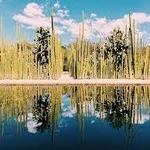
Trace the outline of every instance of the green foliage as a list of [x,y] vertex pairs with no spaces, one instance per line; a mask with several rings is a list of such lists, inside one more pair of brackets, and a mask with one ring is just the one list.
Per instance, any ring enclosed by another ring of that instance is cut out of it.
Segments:
[[47,111],[49,107],[50,103],[49,105],[49,100],[50,98],[48,93],[45,93],[40,95],[34,96],[33,116],[33,119],[38,122],[36,123],[38,124],[36,128],[37,128],[38,131],[42,132],[50,126],[50,113],[51,112]]
[[113,93],[113,95],[114,101],[106,100],[104,104],[104,107],[106,111],[106,120],[108,120],[114,129],[115,128],[120,128],[128,122],[130,116],[129,115],[130,110],[129,109],[127,106],[126,102],[124,100],[124,92],[123,88],[114,88]]
[[105,59],[110,59],[108,58],[112,57],[115,71],[118,72],[120,71],[121,67],[125,60],[126,56],[128,52],[129,47],[127,43],[127,39],[124,33],[119,29],[114,29],[112,33],[108,38],[108,40],[105,45],[104,56]]
[[48,56],[49,51],[50,53],[49,43],[50,33],[48,29],[43,29],[45,28],[41,27],[37,29],[36,33],[36,37],[34,41],[35,41],[35,46],[33,51],[34,55],[34,60],[35,58],[34,62],[41,65],[45,65],[48,64],[49,61]]

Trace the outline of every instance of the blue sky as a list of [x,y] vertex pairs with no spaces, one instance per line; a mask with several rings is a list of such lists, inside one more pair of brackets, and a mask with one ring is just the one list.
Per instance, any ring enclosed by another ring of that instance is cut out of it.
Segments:
[[[149,40],[148,36],[150,32],[150,0],[143,0],[145,1],[137,0],[58,0],[60,1],[52,0],[0,0],[0,16],[2,16],[4,21],[5,30],[5,34],[12,39],[14,36],[15,26],[15,22],[19,23],[19,24],[23,25],[23,29],[29,37],[33,37],[34,29],[38,26],[45,23],[45,26],[50,23],[48,22],[49,16],[52,6],[56,11],[56,24],[58,32],[64,43],[69,42],[69,40],[74,39],[77,35],[80,21],[81,23],[81,14],[84,9],[85,15],[85,21],[87,33],[87,37],[95,39],[95,37],[97,38],[108,35],[111,27],[119,26],[123,29],[123,24],[127,18],[127,15],[130,11],[133,15],[137,23],[137,29],[141,34],[145,39],[145,37]],[[34,23],[36,19],[37,23],[35,25]],[[99,29],[104,27],[103,31]],[[31,16],[29,14],[30,12],[33,13]],[[39,20],[35,18],[38,16]],[[40,13],[36,14],[35,11]],[[39,21],[42,24],[38,24]]]

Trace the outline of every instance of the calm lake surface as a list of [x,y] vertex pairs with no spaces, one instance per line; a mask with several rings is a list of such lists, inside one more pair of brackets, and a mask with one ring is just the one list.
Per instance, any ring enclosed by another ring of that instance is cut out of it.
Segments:
[[93,86],[76,86],[64,87],[60,86],[48,87],[32,87],[20,86],[4,87],[0,87],[0,150],[58,150],[74,150],[81,149],[85,150],[89,149],[94,150],[150,150],[150,86],[103,86],[99,87]]

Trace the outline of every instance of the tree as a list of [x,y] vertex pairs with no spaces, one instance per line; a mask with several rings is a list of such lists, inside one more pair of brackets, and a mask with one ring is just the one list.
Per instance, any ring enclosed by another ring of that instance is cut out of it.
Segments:
[[118,128],[116,129],[120,128],[130,122],[128,121],[131,120],[130,115],[130,110],[127,104],[127,103],[124,98],[125,97],[124,93],[124,89],[122,88],[120,88],[116,87],[115,89],[114,87],[113,94],[114,92],[113,96],[114,100],[112,101],[108,99],[106,99],[104,103],[104,107],[106,112],[106,120],[110,122],[110,123],[113,128]]
[[34,62],[37,63],[37,67],[39,65],[45,66],[44,65],[48,64],[49,61],[48,56],[49,51],[50,53],[49,43],[50,33],[48,29],[43,29],[45,28],[41,27],[37,29],[36,33],[36,37],[34,41],[35,41],[35,46],[33,51],[34,57]]
[[108,40],[105,44],[104,57],[106,59],[110,59],[108,58],[112,57],[113,61],[114,68],[118,79],[118,74],[121,69],[122,65],[123,64],[125,63],[125,59],[127,55],[129,47],[127,43],[127,39],[124,33],[119,29],[114,29],[112,33],[108,38]]
[[50,127],[50,116],[49,118],[50,114],[49,108],[50,102],[50,95],[46,93],[45,94],[37,96],[38,97],[34,96],[33,116],[33,119],[36,123],[36,127],[37,131],[38,131],[42,132]]

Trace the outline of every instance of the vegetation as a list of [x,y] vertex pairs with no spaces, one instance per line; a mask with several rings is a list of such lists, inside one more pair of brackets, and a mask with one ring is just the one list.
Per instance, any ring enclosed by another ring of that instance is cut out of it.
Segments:
[[125,64],[125,60],[128,52],[129,47],[128,49],[127,41],[126,37],[122,31],[118,29],[114,29],[113,33],[112,34],[108,39],[108,41],[105,46],[104,54],[104,58],[107,59],[107,63],[112,57],[112,62],[110,63],[113,63],[115,72],[116,74],[117,79],[118,77],[118,75],[120,70],[126,68],[123,66],[121,66]]
[[9,127],[12,127],[12,123],[14,124],[12,120],[13,117],[17,125],[15,129],[13,125],[13,128],[18,134],[22,132],[22,128],[32,119],[36,124],[36,132],[43,132],[47,130],[51,132],[52,142],[54,142],[54,136],[57,129],[58,122],[60,118],[62,112],[63,114],[62,106],[63,108],[62,99],[62,95],[67,94],[70,98],[71,103],[69,107],[75,111],[78,122],[80,129],[81,134],[84,140],[84,136],[86,117],[95,117],[109,122],[111,127],[118,129],[124,127],[128,132],[130,134],[130,130],[134,129],[134,125],[140,123],[144,119],[142,114],[149,113],[150,101],[150,90],[148,86],[137,86],[135,87],[131,86],[119,87],[111,86],[107,87],[103,86],[99,87],[93,86],[94,87],[88,86],[66,87],[29,87],[17,87],[19,86],[12,87],[6,86],[8,87],[1,87],[0,90],[1,93],[0,98],[0,124],[1,126],[0,131],[1,135],[5,135],[5,130],[4,126],[6,122]]
[[[43,79],[47,78],[57,79],[61,76],[63,69],[63,49],[62,49],[60,41],[58,37],[55,33],[55,29],[52,20],[52,25],[50,25],[54,27],[50,30],[40,27],[38,30],[37,28],[35,42],[36,43],[32,44],[26,41],[19,25],[16,26],[16,40],[15,44],[12,44],[9,40],[5,42],[4,42],[2,34],[2,30],[1,29],[0,43],[0,79]],[[1,21],[1,27],[2,29],[2,19]],[[53,16],[51,18],[53,21]]]
[[45,28],[41,27],[36,30],[35,38],[34,43],[29,43],[25,38],[24,34],[21,30],[20,26],[16,24],[16,40],[14,44],[8,40],[4,40],[3,35],[3,23],[1,18],[0,29],[0,79],[58,79],[61,75],[63,71],[69,71],[72,77],[80,79],[87,78],[101,78],[123,78],[150,79],[150,47],[143,44],[142,40],[136,32],[135,22],[129,14],[129,23],[126,27],[125,31],[121,31],[120,29],[115,28],[108,38],[104,39],[100,39],[100,42],[91,42],[86,39],[84,26],[84,14],[83,17],[82,22],[80,25],[79,32],[79,36],[75,42],[68,45],[69,46],[64,47],[61,43],[60,39],[56,33],[55,28],[54,18],[55,17],[51,16],[51,28]]
[[134,19],[133,21],[130,14],[129,16],[129,25],[127,25],[125,31],[121,31],[120,29],[114,29],[110,36],[105,40],[101,39],[101,41],[97,43],[93,43],[87,40],[85,36],[84,35],[84,18],[81,27],[80,28],[78,40],[74,43],[69,45],[69,50],[70,48],[71,52],[68,56],[70,64],[70,71],[72,76],[76,78],[128,78],[128,79],[132,78],[149,79],[150,75],[150,60],[149,62],[150,54],[150,47],[148,46],[143,46],[143,43],[139,36],[139,33],[136,33],[135,23]]
[[48,44],[49,44],[50,33],[48,29],[45,29],[41,27],[38,30],[37,28],[36,35],[37,33],[35,41],[36,43],[35,42],[35,47],[33,51],[34,57],[35,58],[34,61],[37,65],[38,68],[38,65],[43,65],[43,66],[48,64],[48,52],[50,52],[49,48],[48,50],[49,46]]

